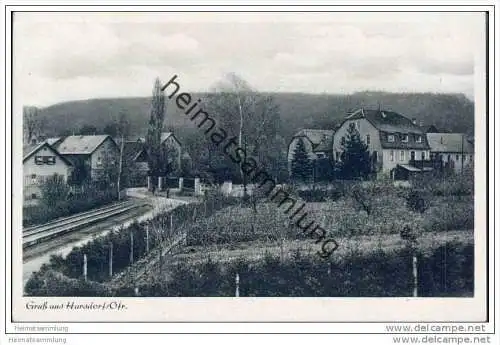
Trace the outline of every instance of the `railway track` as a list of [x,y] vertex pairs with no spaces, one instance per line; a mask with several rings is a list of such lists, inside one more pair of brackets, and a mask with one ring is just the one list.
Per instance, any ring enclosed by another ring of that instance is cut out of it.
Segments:
[[147,205],[144,203],[139,203],[128,201],[115,204],[98,209],[85,212],[40,225],[23,229],[23,248],[29,247],[66,233],[67,233],[98,222],[113,216],[121,214],[135,208]]

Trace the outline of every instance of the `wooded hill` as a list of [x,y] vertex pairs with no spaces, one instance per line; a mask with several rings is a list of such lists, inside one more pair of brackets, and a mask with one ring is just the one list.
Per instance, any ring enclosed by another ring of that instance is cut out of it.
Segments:
[[[347,113],[360,107],[385,109],[398,112],[409,118],[415,118],[426,125],[431,125],[451,131],[473,134],[474,128],[474,103],[461,94],[403,93],[369,92],[360,92],[348,95],[320,94],[286,93],[271,93],[280,110],[281,125],[280,135],[287,140],[297,131],[303,128],[329,129],[340,123]],[[120,113],[124,113],[130,122],[133,134],[142,136],[146,133],[149,119],[150,97],[141,98],[95,99],[60,103],[41,109],[39,114],[44,121],[46,134],[50,136],[66,135],[78,132],[83,125],[91,125],[100,130]],[[174,102],[168,102],[165,128],[174,130],[182,138],[197,130],[193,123],[179,110]],[[205,99],[207,94],[193,94],[193,99]]]

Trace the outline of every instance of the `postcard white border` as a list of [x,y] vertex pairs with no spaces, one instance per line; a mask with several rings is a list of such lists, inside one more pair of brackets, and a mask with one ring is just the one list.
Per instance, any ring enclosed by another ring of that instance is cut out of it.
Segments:
[[[14,233],[14,243],[10,237],[10,220],[14,229],[20,229],[20,201],[13,197],[11,206],[8,198],[5,207],[7,214],[6,240],[7,270],[5,277],[7,283],[6,318],[8,331],[15,331],[10,312],[14,315],[14,322],[47,322],[74,321],[87,323],[70,323],[71,332],[93,333],[136,332],[188,333],[203,332],[213,333],[220,332],[275,332],[279,328],[281,332],[320,332],[335,333],[386,332],[378,321],[438,322],[467,321],[484,322],[486,317],[485,255],[486,251],[485,232],[475,231],[475,280],[476,292],[474,298],[428,298],[424,299],[402,298],[303,298],[299,299],[285,298],[234,299],[230,298],[132,298],[110,299],[124,301],[128,307],[128,313],[78,312],[52,313],[48,311],[41,313],[25,312],[24,305],[27,300],[48,298],[25,298],[20,295],[22,280],[22,261],[18,260],[13,262],[14,271],[10,270],[10,251],[20,258],[21,238]],[[476,153],[476,216],[477,228],[486,228],[486,218],[480,216],[485,209],[486,192],[485,185],[484,174],[486,170],[486,136],[479,131],[486,129],[485,104],[478,101],[485,98],[485,88],[476,87],[476,146],[480,148]],[[10,52],[10,19],[7,15],[6,72],[6,153],[10,152],[10,121],[13,120],[14,130],[13,162],[6,154],[7,171],[13,166],[15,172],[20,170],[20,137],[20,117],[9,118],[10,100],[10,72],[9,68]],[[458,7],[441,6],[428,8],[415,6],[400,8],[363,7],[362,10],[447,11],[483,11],[492,9],[484,6]],[[492,144],[494,139],[493,93],[494,71],[490,65],[490,154],[495,151]],[[7,196],[12,195],[9,184],[12,177],[14,183],[12,191],[22,190],[21,180],[7,173]],[[490,257],[494,251],[493,218],[494,210],[490,201]],[[309,8],[315,11],[328,10],[338,11],[342,10],[359,11],[359,7],[331,7]],[[125,10],[186,10],[185,7],[169,8],[133,7]],[[72,7],[34,7],[29,10],[61,10],[75,11]],[[118,10],[116,7],[102,6],[77,9],[92,11]],[[493,56],[493,13],[490,12],[490,54]],[[166,321],[208,321],[221,323],[150,323]],[[286,323],[272,324],[256,323],[264,321],[315,322],[295,324]],[[476,64],[477,70],[485,70],[485,58],[478,58]],[[476,73],[477,85],[485,85],[484,75]],[[493,292],[493,265],[490,261],[490,292]],[[199,10],[215,11],[219,8],[202,7],[186,9],[190,11]],[[258,10],[254,7],[238,7],[237,11]],[[96,298],[72,298],[81,302],[87,300],[96,302]],[[15,210],[13,219],[9,220],[10,206]],[[490,180],[490,199],[495,194]],[[493,164],[490,164],[490,179],[493,179]],[[10,305],[10,292],[13,292],[13,306]],[[491,304],[489,319],[493,319],[493,309]],[[68,298],[50,298],[54,300],[68,300]],[[318,322],[350,322],[324,324]],[[355,322],[364,322],[362,329]],[[253,323],[222,323],[248,321]],[[149,322],[144,325],[129,322]],[[305,11],[309,9],[301,6],[298,10]],[[264,7],[265,12],[274,8]],[[9,291],[11,281],[14,290]],[[28,10],[24,7],[14,10]],[[284,8],[276,7],[278,11]],[[177,310],[173,316],[172,310]],[[108,323],[94,323],[100,321]]]

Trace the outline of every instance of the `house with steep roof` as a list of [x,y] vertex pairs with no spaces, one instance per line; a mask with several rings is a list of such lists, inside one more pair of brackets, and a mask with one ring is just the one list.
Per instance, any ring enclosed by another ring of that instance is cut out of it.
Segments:
[[71,162],[75,169],[75,179],[80,182],[86,179],[100,179],[106,171],[106,168],[117,163],[119,155],[119,149],[115,141],[108,135],[75,135],[62,138],[48,138],[47,143],[52,142],[52,147],[61,155]]
[[432,170],[430,162],[430,149],[424,129],[408,118],[396,112],[378,109],[379,110],[365,109],[361,108],[348,115],[334,135],[333,144],[334,160],[340,161],[348,131],[351,126],[357,129],[362,140],[367,144],[374,170],[378,176],[384,175],[396,178],[396,171],[406,171],[407,175],[412,175],[416,173]]
[[[124,158],[128,166],[131,170],[132,175],[134,175],[133,180],[142,180],[146,181],[146,177],[149,171],[148,160],[148,155],[145,144],[145,138],[139,137],[135,140],[124,142]],[[163,132],[161,135],[161,144],[164,151],[164,156],[167,164],[171,164],[174,170],[174,173],[179,173],[181,165],[182,148],[179,141],[172,132]]]
[[443,166],[452,170],[457,173],[459,173],[464,169],[470,166],[473,166],[474,160],[474,147],[473,140],[462,133],[427,133],[427,139],[429,143],[431,155],[433,159],[442,162]]
[[334,130],[306,129],[302,129],[294,135],[289,144],[287,157],[289,173],[291,170],[291,164],[294,158],[294,154],[297,146],[300,140],[303,140],[306,150],[311,161],[315,161],[321,159],[331,158],[331,150],[334,132]]
[[23,196],[25,201],[35,199],[39,199],[41,195],[40,190],[40,186],[44,183],[47,178],[56,174],[61,176],[67,182],[72,172],[73,166],[71,162],[46,142],[35,145],[31,145],[23,147]]

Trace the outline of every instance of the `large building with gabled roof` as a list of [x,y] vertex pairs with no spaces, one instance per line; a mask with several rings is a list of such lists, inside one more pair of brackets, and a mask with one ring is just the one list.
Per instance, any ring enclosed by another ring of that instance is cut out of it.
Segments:
[[50,138],[45,142],[52,143],[51,146],[61,155],[70,161],[78,172],[77,180],[82,180],[87,178],[96,179],[102,176],[107,165],[108,166],[114,164],[118,161],[119,153],[119,149],[115,141],[108,135],[75,135],[62,138]]
[[333,141],[333,149],[335,160],[340,161],[349,126],[356,128],[360,134],[362,140],[367,144],[373,166],[378,175],[383,174],[394,178],[396,171],[406,171],[410,174],[427,171],[433,168],[424,162],[430,162],[430,147],[424,129],[408,118],[396,112],[379,109],[375,110],[361,108],[348,115],[335,133]]

